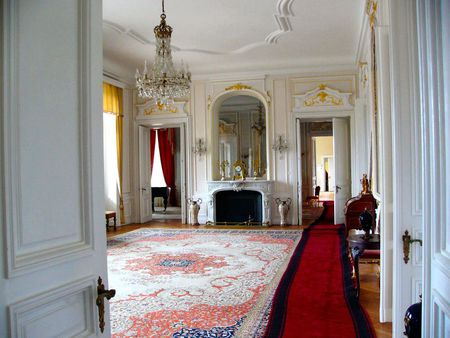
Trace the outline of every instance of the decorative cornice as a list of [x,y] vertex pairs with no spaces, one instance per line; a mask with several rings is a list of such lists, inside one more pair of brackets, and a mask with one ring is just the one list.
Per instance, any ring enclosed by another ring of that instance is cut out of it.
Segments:
[[328,87],[324,84],[320,84],[318,87],[304,94],[300,95],[294,95],[295,103],[295,110],[300,111],[306,111],[318,109],[328,109],[332,108],[345,109],[352,109],[353,107],[349,101],[351,93],[343,93],[337,90],[332,89]]

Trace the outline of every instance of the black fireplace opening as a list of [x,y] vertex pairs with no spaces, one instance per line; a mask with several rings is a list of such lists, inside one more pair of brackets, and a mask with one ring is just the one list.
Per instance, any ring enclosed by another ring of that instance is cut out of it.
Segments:
[[262,222],[262,195],[260,192],[248,190],[235,191],[232,190],[220,191],[215,194],[216,216],[216,222],[220,222],[241,223],[250,221],[251,222]]

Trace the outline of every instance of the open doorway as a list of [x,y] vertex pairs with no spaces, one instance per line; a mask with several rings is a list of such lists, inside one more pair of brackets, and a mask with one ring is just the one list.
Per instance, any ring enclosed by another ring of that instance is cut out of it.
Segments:
[[181,207],[181,150],[180,145],[181,141],[180,134],[180,128],[150,128],[150,140],[151,178],[152,200],[152,219],[174,219],[181,220],[182,216]]
[[146,223],[153,219],[178,220],[185,223],[185,190],[186,174],[185,159],[186,155],[185,150],[185,123],[179,124],[172,124],[153,126],[139,126],[139,173],[140,195],[139,203],[140,217],[140,223]]
[[333,136],[317,136],[312,138],[312,159],[313,175],[312,179],[314,195],[318,197],[321,201],[328,200],[334,201],[334,163],[333,140]]
[[334,210],[335,224],[343,222],[343,211],[346,200],[350,197],[350,152],[349,123],[348,118],[327,118],[325,119],[300,119],[297,125],[299,160],[299,181],[301,185],[299,192],[299,217],[302,225],[311,225],[322,213],[324,203]]
[[334,173],[332,170],[334,167],[333,136],[332,123],[327,119],[322,121],[303,121],[300,123],[301,155],[301,179],[302,185],[301,189],[302,195],[300,200],[302,204],[301,215],[302,225],[311,225],[322,213],[324,200],[333,200],[334,180]]

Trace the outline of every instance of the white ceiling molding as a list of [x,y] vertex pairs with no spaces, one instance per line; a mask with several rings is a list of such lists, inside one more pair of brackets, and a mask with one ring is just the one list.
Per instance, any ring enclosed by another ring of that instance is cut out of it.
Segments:
[[150,44],[155,45],[154,41],[150,41],[143,37],[132,29],[128,29],[116,23],[107,20],[103,20],[103,25],[108,28],[113,30],[122,35],[126,35],[138,42],[144,45]]
[[[281,35],[288,33],[293,31],[289,17],[295,16],[292,9],[293,0],[278,0],[275,9],[274,17],[278,28],[267,35],[264,41],[259,41],[251,43],[230,51],[222,51],[191,48],[181,48],[171,44],[172,51],[181,52],[188,52],[212,55],[231,55],[242,54],[258,47],[277,43]],[[108,20],[103,20],[104,27],[111,29],[119,34],[127,36],[141,44],[146,45],[155,45],[155,41],[147,39],[132,29],[127,28]]]
[[[362,40],[361,28],[365,19],[364,1],[344,0],[333,2],[326,0],[281,0],[271,1],[249,0],[229,0],[225,2],[213,2],[205,0],[198,0],[192,3],[181,0],[171,0],[170,23],[174,24],[175,32],[172,47],[175,62],[183,61],[189,65],[194,80],[250,75],[274,75],[333,72],[346,70],[357,73],[358,50],[366,50],[362,44],[358,49],[358,41]],[[103,0],[103,66],[105,71],[123,79],[128,83],[134,83],[135,67],[140,67],[145,59],[151,61],[154,54],[154,39],[151,28],[159,22],[155,14],[149,19],[147,13],[159,13],[159,3],[146,0]]]
[[281,35],[292,31],[292,26],[289,17],[294,16],[292,9],[292,5],[295,0],[279,0],[276,6],[277,11],[274,15],[279,28],[278,30],[274,31],[268,35],[265,39],[265,43],[272,44],[277,43]]

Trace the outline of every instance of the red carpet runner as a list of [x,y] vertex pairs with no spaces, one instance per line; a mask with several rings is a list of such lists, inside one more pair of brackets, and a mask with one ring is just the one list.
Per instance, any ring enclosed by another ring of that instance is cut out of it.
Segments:
[[300,338],[325,337],[348,338],[355,337],[368,338],[375,337],[371,322],[355,297],[351,275],[351,266],[346,251],[346,242],[343,225],[333,225],[333,202],[325,202],[323,214],[316,223],[304,231],[301,241],[298,246],[281,281],[274,298],[268,326],[266,330],[265,338]]

